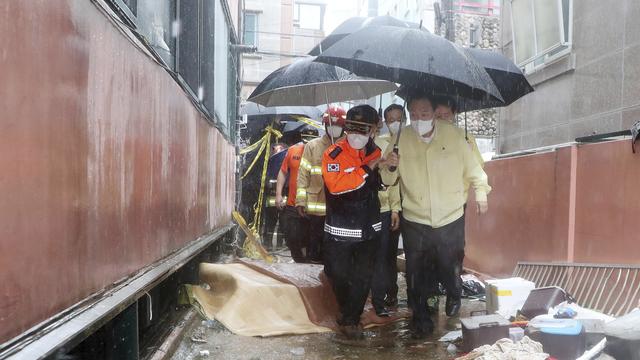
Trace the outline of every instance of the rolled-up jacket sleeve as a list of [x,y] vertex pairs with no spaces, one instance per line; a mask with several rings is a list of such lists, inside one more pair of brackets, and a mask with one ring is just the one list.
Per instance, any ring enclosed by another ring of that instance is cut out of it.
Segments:
[[492,189],[488,182],[488,177],[474,154],[472,149],[468,146],[464,146],[463,154],[464,168],[464,175],[465,181],[471,185],[475,192],[475,197],[476,201],[483,202],[487,202],[487,196],[491,191]]

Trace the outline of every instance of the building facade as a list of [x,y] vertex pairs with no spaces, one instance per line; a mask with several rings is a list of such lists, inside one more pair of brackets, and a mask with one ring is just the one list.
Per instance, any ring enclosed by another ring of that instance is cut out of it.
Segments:
[[245,45],[255,46],[258,50],[253,53],[246,53],[242,55],[243,78],[241,96],[242,100],[246,100],[258,83],[275,70],[305,56],[312,48],[324,38],[324,20],[327,0],[245,0],[243,41]]
[[150,294],[157,294],[156,285],[177,271],[188,260],[229,234],[236,181],[235,117],[239,87],[236,49],[238,42],[238,15],[242,4],[237,0],[94,0],[27,1],[7,0],[0,9],[0,66],[10,70],[0,74],[0,166],[3,170],[0,182],[0,264],[0,358],[16,354],[18,358],[40,359],[71,348],[125,313],[128,321],[127,350],[137,358],[139,335],[163,316],[137,319],[139,304],[156,313],[160,312]]
[[[435,33],[444,36],[449,36],[451,40],[464,47],[476,48],[499,51],[500,43],[500,7],[499,0],[439,0],[440,17],[436,18]],[[476,136],[484,152],[493,151],[497,132],[498,109],[484,109],[483,110],[473,111],[460,116],[458,120],[460,126],[464,126],[466,120],[468,131]],[[453,25],[452,31],[447,33],[447,24]],[[447,18],[448,13],[452,14],[449,22]]]
[[640,2],[633,0],[606,1],[564,0],[537,2],[527,0],[504,0],[501,22],[503,28],[501,46],[503,53],[511,58],[527,72],[527,77],[536,90],[500,112],[498,151],[505,153],[569,142],[578,137],[629,129],[640,117],[640,39],[637,35],[640,30]]
[[376,1],[370,1],[370,3],[377,3],[377,15],[390,15],[397,18],[411,22],[419,23],[422,22],[422,26],[431,32],[434,32],[435,26],[435,20],[434,1],[406,0],[402,1],[398,0],[378,0]]

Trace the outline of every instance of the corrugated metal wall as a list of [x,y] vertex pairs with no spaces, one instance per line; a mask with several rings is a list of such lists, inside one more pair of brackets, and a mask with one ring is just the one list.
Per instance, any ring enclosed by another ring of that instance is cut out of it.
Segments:
[[53,1],[45,0],[8,0],[0,5],[0,169],[0,343],[14,336],[96,291],[162,257],[200,236],[229,222],[234,203],[234,147],[200,115],[174,80],[160,67],[129,42],[91,2],[84,0]]

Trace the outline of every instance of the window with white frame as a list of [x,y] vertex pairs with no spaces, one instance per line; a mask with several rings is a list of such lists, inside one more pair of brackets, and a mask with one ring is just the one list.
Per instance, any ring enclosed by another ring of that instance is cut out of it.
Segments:
[[254,46],[258,46],[258,24],[259,16],[257,12],[251,12],[247,11],[244,15],[244,44]]
[[513,37],[514,47],[514,56],[518,65],[530,73],[550,62],[570,53],[571,49],[571,35],[572,29],[571,22],[572,0],[511,0]]
[[320,4],[307,3],[299,2],[294,3],[294,11],[293,18],[295,26],[306,29],[322,30],[323,26],[324,6]]

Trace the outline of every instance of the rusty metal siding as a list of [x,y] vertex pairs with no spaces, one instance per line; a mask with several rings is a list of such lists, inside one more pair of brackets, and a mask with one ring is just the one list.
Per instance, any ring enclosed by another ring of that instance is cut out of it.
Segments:
[[568,148],[556,152],[491,161],[486,163],[486,171],[493,189],[489,196],[489,213],[482,216],[477,216],[472,191],[466,218],[466,254],[465,265],[478,271],[494,275],[508,275],[512,273],[518,261],[560,261],[566,259],[566,227],[568,212],[564,199],[568,197],[568,188],[569,172],[567,168],[569,160]]
[[134,46],[88,1],[8,0],[0,5],[0,127],[0,333],[1,343],[96,291],[164,256],[200,236],[231,221],[230,213],[234,206],[235,147],[204,119],[169,75]]
[[632,154],[630,140],[580,146],[577,161],[577,188],[575,261],[594,263],[640,264],[640,154]]
[[[492,275],[510,275],[518,261],[596,263],[640,265],[640,233],[638,229],[640,214],[640,154],[632,154],[629,139],[562,148],[552,152],[495,160],[487,163],[486,168],[490,182],[494,189],[489,196],[489,213],[481,217],[469,210],[466,224],[467,236],[467,255],[465,265],[475,270]],[[572,156],[575,169],[572,173]],[[572,181],[576,184],[572,191]]]

